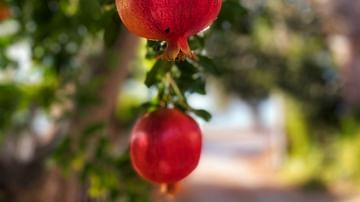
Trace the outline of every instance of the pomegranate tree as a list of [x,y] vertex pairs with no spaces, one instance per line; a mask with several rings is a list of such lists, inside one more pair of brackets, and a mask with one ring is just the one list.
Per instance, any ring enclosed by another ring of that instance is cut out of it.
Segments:
[[221,0],[116,0],[117,9],[124,24],[128,29],[130,31],[142,37],[149,39],[165,41],[167,42],[167,50],[162,54],[161,58],[171,60],[178,58],[182,59],[186,57],[194,58],[188,44],[188,38],[203,30],[213,22],[217,16],[220,10],[222,4]]
[[199,161],[201,151],[202,141],[201,132],[197,124],[191,117],[176,109],[168,109],[162,108],[144,115],[136,122],[131,135],[130,146],[131,159],[133,166],[139,175],[152,182],[162,184],[174,184],[186,177],[195,169]]

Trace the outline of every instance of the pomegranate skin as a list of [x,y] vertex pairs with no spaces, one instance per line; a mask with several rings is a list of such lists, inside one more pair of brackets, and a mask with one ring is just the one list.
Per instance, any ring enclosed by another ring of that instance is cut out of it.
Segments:
[[191,117],[176,109],[159,109],[159,110],[145,114],[136,123],[131,134],[130,145],[130,152],[132,164],[137,173],[148,181],[161,184],[173,184],[181,180],[190,174],[197,166],[200,158],[202,143],[202,137],[200,129],[195,121]]
[[187,41],[188,37],[192,36],[201,31],[211,24],[218,15],[221,8],[222,0],[116,0],[117,9],[124,25],[128,28],[128,30],[140,36],[148,39],[166,41],[168,45],[163,57],[165,59],[173,60],[180,54],[189,57],[193,57]]
[[5,20],[10,17],[10,12],[9,8],[3,5],[2,6],[0,2],[0,22],[4,20]]

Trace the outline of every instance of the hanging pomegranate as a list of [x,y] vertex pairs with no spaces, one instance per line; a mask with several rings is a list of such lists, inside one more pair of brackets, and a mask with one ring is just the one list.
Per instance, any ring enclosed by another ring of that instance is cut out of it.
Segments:
[[201,132],[197,124],[191,117],[176,109],[167,109],[163,108],[156,111],[145,114],[136,122],[131,135],[130,144],[130,150],[132,165],[139,175],[151,182],[169,185],[169,187],[173,185],[187,176],[195,169],[198,164],[200,156],[202,144],[202,139]]
[[176,58],[183,59],[186,57],[195,58],[188,44],[188,38],[203,30],[213,22],[217,16],[220,10],[222,4],[221,0],[116,0],[117,9],[122,20],[128,30],[140,36],[148,39],[166,41],[167,43],[167,48],[161,56],[162,59],[171,60],[175,60]]
[[2,21],[8,18],[9,16],[10,18],[10,11],[8,7],[4,5],[3,6],[0,2],[0,21]]

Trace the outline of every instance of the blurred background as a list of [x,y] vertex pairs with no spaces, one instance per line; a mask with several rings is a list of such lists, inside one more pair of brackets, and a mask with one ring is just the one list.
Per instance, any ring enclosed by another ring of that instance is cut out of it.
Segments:
[[0,0],[0,201],[33,202],[78,202],[82,201],[117,202],[169,201],[208,202],[360,202],[360,32],[360,1],[342,0],[224,0],[221,13],[211,28],[190,40],[193,50],[201,56],[197,65],[201,66],[206,84],[189,82],[191,93],[187,93],[188,102],[194,107],[208,110],[213,115],[209,123],[196,117],[204,133],[204,146],[199,166],[178,188],[178,194],[171,198],[160,195],[158,187],[141,180],[132,169],[128,154],[128,139],[133,122],[142,112],[141,107],[143,103],[153,99],[156,89],[147,87],[144,82],[147,73],[155,65],[154,54],[162,44],[147,41],[128,33],[122,25],[117,13],[114,0]]

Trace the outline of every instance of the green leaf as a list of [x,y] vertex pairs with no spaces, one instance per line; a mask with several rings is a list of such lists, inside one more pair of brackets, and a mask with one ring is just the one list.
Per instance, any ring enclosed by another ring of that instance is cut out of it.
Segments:
[[196,68],[198,67],[194,66],[194,64],[189,62],[188,60],[183,60],[185,61],[178,61],[175,63],[177,67],[178,71],[179,70],[183,76],[183,74],[191,75],[195,74],[199,72],[199,68]]
[[160,41],[147,40],[146,48],[147,48],[146,56],[144,56],[148,59],[154,58],[155,57],[165,50],[167,44]]
[[204,69],[204,71],[217,76],[221,74],[222,72],[220,70],[213,61],[209,58],[205,56],[199,55],[198,56],[198,60],[196,61],[195,62]]
[[161,41],[147,40],[147,42],[146,46],[149,48],[151,48],[155,50],[156,51],[160,51],[160,50],[162,46]]
[[179,109],[181,111],[185,112],[189,110],[189,107],[188,106],[184,106],[184,104],[177,102],[174,103],[175,108]]
[[206,94],[205,83],[205,79],[200,75],[199,68],[197,68],[194,64],[189,62],[190,61],[182,61],[180,62],[176,62],[177,69],[179,70],[180,74],[180,75],[176,80],[176,82],[181,90],[181,91],[186,92],[193,93]]
[[145,85],[148,87],[154,86],[155,85],[159,83],[163,78],[167,72],[169,72],[172,66],[172,63],[167,61],[159,60],[154,64],[154,65],[151,70],[147,73],[145,81]]
[[208,122],[209,121],[211,120],[212,116],[208,111],[201,109],[193,109],[192,111],[194,114]]
[[202,95],[206,94],[206,88],[205,81],[204,79],[200,77],[198,78],[184,77],[180,77],[177,81],[179,88],[184,92],[195,93],[202,94]]

